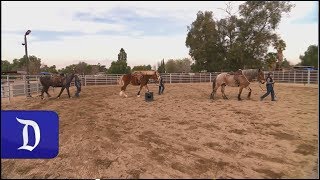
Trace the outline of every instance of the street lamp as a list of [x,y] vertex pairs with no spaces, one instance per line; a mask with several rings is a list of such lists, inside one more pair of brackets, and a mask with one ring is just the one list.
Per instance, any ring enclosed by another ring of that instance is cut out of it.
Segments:
[[27,92],[27,97],[31,97],[30,90],[29,74],[29,59],[27,49],[27,40],[26,36],[30,34],[31,32],[31,30],[29,30],[25,33],[24,38],[24,44],[21,44],[25,46],[25,55],[27,59],[27,77],[26,75],[27,81],[27,90],[28,94]]

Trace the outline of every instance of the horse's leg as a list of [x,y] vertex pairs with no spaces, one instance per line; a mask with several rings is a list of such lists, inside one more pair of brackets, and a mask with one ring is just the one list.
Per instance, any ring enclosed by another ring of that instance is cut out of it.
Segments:
[[125,95],[123,96],[128,97],[126,93],[125,94],[126,87],[127,87],[129,83],[125,83],[121,88],[121,90],[119,94],[120,96]]
[[43,87],[41,93],[40,97],[41,95],[41,99],[44,99],[44,96],[43,95],[45,91],[45,87]]
[[140,85],[140,88],[137,94],[137,97],[140,97],[140,93],[142,89],[142,87],[144,86]]
[[251,89],[249,86],[247,88],[249,91],[247,98],[250,99],[252,90]]
[[239,102],[241,99],[242,101],[241,97],[241,95],[243,88],[243,86],[240,86],[238,97]]
[[149,91],[149,87],[148,89],[147,83],[145,86],[147,90],[148,93]]
[[66,87],[69,98],[71,98],[69,90],[69,87]]
[[60,98],[60,96],[64,90],[65,88],[66,87],[61,87],[61,90],[58,96],[56,97],[59,98]]
[[210,96],[210,99],[214,99],[214,96],[217,90],[220,86],[220,84],[218,83],[216,83],[216,79],[213,80],[213,86],[212,84],[213,90]]
[[223,99],[228,99],[224,92],[225,90],[226,84],[222,84],[221,86],[221,90]]
[[48,92],[49,87],[48,87],[46,88],[45,89],[45,93],[46,93],[48,97],[52,97],[51,96]]

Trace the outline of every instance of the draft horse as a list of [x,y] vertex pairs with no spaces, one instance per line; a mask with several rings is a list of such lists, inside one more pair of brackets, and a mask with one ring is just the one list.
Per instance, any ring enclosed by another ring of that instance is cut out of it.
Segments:
[[256,79],[258,82],[263,84],[265,83],[264,72],[260,69],[247,69],[245,70],[238,70],[237,72],[233,73],[222,73],[218,75],[213,79],[212,88],[213,89],[211,95],[210,94],[210,99],[214,99],[214,96],[219,87],[221,86],[222,97],[225,99],[228,99],[224,92],[226,86],[237,87],[239,87],[238,100],[242,100],[241,95],[243,88],[245,88],[250,91],[249,92],[247,98],[250,99],[251,94],[252,90],[249,85],[251,84],[249,83]]
[[147,85],[150,79],[152,79],[156,82],[159,82],[160,75],[157,71],[153,71],[149,70],[151,71],[138,71],[128,74],[122,75],[118,81],[118,82],[121,86],[121,90],[119,94],[121,96],[125,95],[123,96],[127,97],[127,94],[125,93],[126,87],[130,84],[134,86],[140,86],[140,88],[137,94],[137,97],[140,97],[140,92],[143,86],[144,88],[144,85],[149,93],[149,89]]
[[64,76],[58,75],[48,76],[48,75],[40,77],[40,84],[41,82],[43,89],[42,87],[41,95],[41,99],[44,99],[44,95],[43,97],[44,92],[49,96],[47,97],[51,97],[51,96],[48,92],[48,90],[50,86],[55,87],[61,87],[61,90],[57,98],[60,98],[60,96],[64,90],[65,89],[67,89],[67,91],[69,98],[71,97],[70,94],[69,89],[71,82],[75,77],[76,76],[73,72],[72,74]]

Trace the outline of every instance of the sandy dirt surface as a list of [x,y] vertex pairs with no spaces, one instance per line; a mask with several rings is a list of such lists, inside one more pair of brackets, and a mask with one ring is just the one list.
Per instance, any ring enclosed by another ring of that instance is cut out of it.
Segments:
[[[127,90],[128,98],[119,97],[119,86],[91,86],[83,87],[79,98],[68,99],[66,90],[60,99],[54,99],[40,100],[40,98],[26,99],[22,97],[17,98],[9,104],[6,100],[2,100],[1,109],[6,110],[12,109],[19,110],[54,110],[59,114],[60,122],[60,141],[59,154],[56,158],[47,160],[21,160],[1,159],[2,168],[1,177],[6,178],[318,178],[318,85],[276,84],[275,89],[278,101],[272,103],[270,95],[262,101],[258,99],[263,93],[256,82],[251,84],[253,91],[251,100],[244,99],[249,91],[244,90],[242,94],[243,101],[237,101],[238,87],[226,87],[226,94],[230,100],[222,100],[220,88],[214,101],[210,101],[211,83],[195,83],[193,84],[166,84],[165,95],[157,95],[158,86],[154,85],[149,85],[150,90],[154,92],[154,102],[144,102],[144,89],[141,98],[134,96],[139,88],[129,85]],[[73,96],[75,91],[73,86],[71,90]],[[55,96],[60,91],[55,91]]]

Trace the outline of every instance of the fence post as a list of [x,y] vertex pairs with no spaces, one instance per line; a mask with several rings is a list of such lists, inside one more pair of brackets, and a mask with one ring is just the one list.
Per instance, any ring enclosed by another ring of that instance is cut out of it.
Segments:
[[95,86],[96,84],[96,76],[94,76],[95,80]]
[[26,95],[26,75],[23,75],[24,85],[24,95]]
[[108,75],[106,75],[106,85],[108,85]]
[[212,77],[210,72],[210,74],[210,82],[211,84],[211,79]]
[[296,71],[294,71],[294,84],[296,81],[295,82],[296,79]]
[[37,93],[39,93],[39,82],[38,84],[39,80],[37,75],[36,78],[37,84],[36,82],[37,86]]
[[282,81],[284,81],[284,71],[282,71]]
[[170,74],[170,85],[171,83],[171,72]]
[[87,86],[86,75],[84,75],[85,84],[84,82],[85,86]]
[[201,82],[201,71],[200,73],[200,84]]
[[10,97],[11,99],[10,95],[11,97],[10,88],[9,75],[7,75],[7,79],[8,91],[8,95],[9,101],[10,103]]
[[308,84],[310,84],[310,69],[308,69]]

